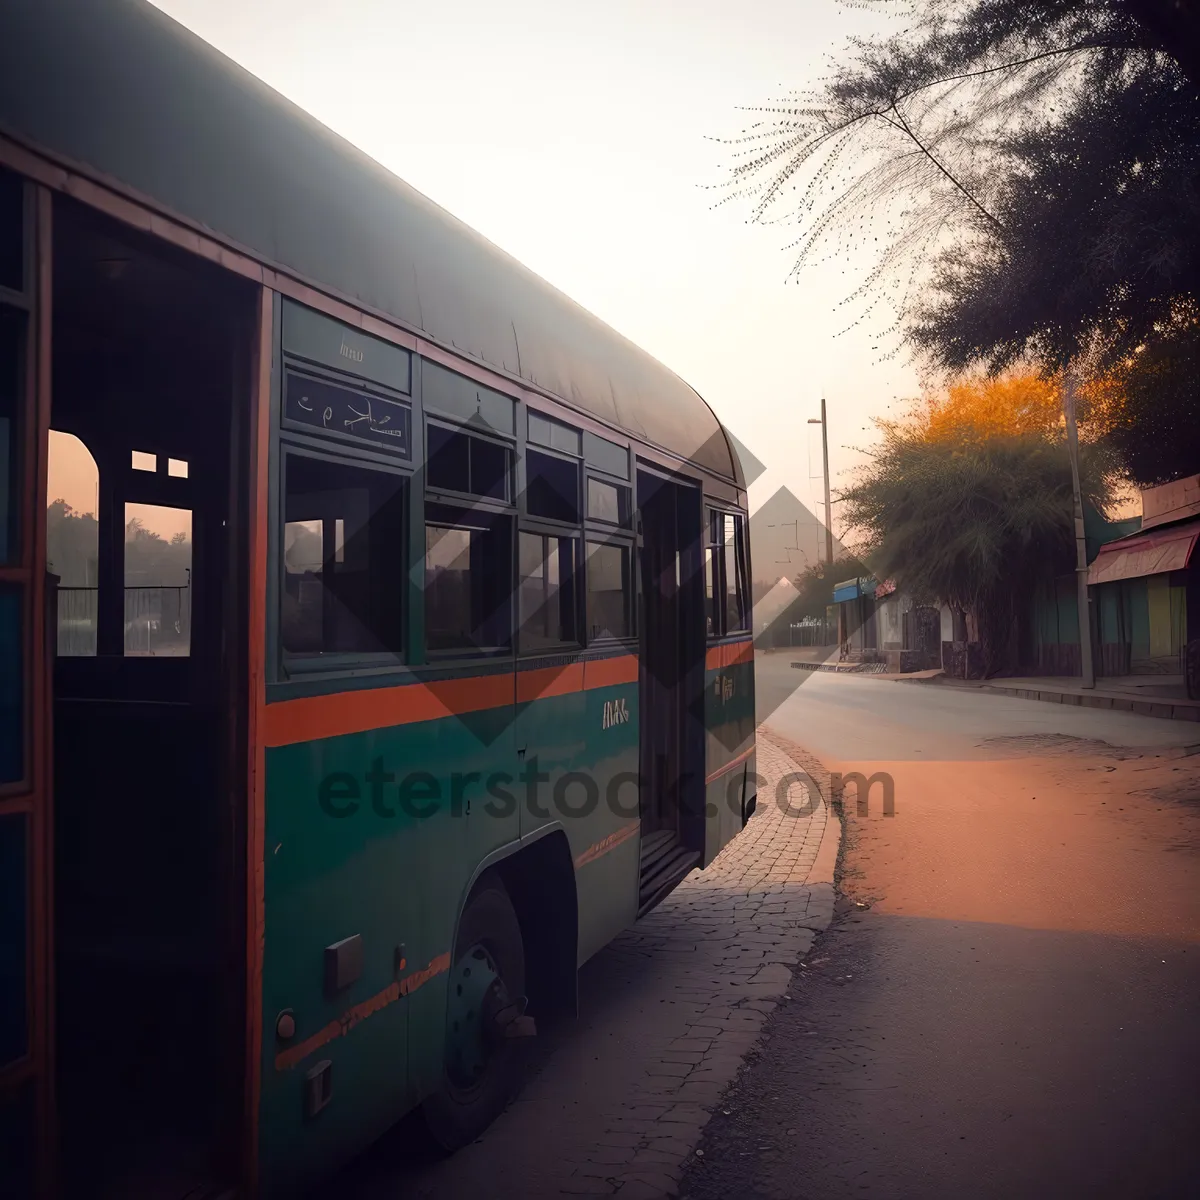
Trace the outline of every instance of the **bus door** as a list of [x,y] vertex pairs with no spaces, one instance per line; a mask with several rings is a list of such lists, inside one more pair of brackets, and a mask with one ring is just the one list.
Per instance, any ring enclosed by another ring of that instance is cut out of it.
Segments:
[[703,651],[701,547],[701,490],[640,466],[637,499],[641,532],[640,643],[640,754],[642,845],[639,908],[642,913],[655,905],[696,863],[703,848]]
[[23,178],[0,168],[0,1176],[5,1196],[25,1197],[48,1188],[50,1087],[50,930],[48,920],[49,776],[44,602],[46,598],[44,541],[46,419],[44,357],[38,350],[44,329],[43,258],[39,251],[39,222],[46,218],[45,197]]
[[36,502],[42,523],[36,562],[53,577],[56,599],[51,616],[53,783],[54,1054],[56,1141],[61,1196],[131,1196],[151,1185],[182,1196],[229,1184],[237,1175],[245,1072],[245,779],[247,438],[255,291],[238,278],[62,196],[53,197],[52,364],[45,470]]

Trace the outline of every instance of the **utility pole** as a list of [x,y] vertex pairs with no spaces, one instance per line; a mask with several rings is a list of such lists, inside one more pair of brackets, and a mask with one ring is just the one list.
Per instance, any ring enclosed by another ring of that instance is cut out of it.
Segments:
[[1067,441],[1072,475],[1073,500],[1076,552],[1077,604],[1079,617],[1082,687],[1088,689],[1096,687],[1092,651],[1090,609],[1086,539],[1079,467],[1079,450],[1075,406],[1075,376],[1069,363],[1064,372],[1064,412],[1066,420]]
[[821,403],[821,419],[809,419],[808,424],[820,424],[822,428],[824,486],[825,506],[826,560],[827,564],[832,565],[834,559],[833,550],[833,539],[831,519],[831,497],[829,471],[826,401],[822,396]]

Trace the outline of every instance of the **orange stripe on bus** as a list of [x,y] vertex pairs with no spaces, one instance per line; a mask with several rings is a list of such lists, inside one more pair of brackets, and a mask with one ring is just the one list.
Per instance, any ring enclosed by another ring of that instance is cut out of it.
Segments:
[[717,779],[745,761],[755,752],[756,746],[752,744],[747,750],[717,768],[713,772],[706,776],[706,784],[710,783]]
[[395,725],[419,722],[510,705],[513,701],[513,676],[506,674],[401,685],[389,688],[351,691],[279,702],[265,706],[264,743],[269,747],[278,747],[305,741],[363,732]]
[[577,869],[582,866],[594,861],[606,854],[635,835],[640,830],[640,820],[626,826],[589,847],[578,855],[574,860],[574,864]]
[[752,641],[748,639],[727,645],[726,650],[726,666],[739,665],[753,661],[754,650]]
[[626,684],[637,683],[639,678],[639,660],[637,656],[630,654],[612,658],[586,661],[584,665],[584,689],[588,689]]
[[748,638],[737,642],[724,643],[711,647],[707,650],[705,664],[707,670],[713,670],[753,661],[753,641]]
[[[270,748],[508,706],[514,702],[514,677],[508,673],[337,693],[266,704],[263,716],[263,744]],[[516,673],[517,699],[525,702],[638,680],[638,658],[632,654],[620,658],[573,663],[561,668],[544,668]]]
[[274,1064],[277,1071],[288,1070],[325,1045],[350,1032],[354,1027],[404,996],[408,995],[436,976],[450,969],[450,953],[444,953],[433,959],[428,966],[394,982],[380,992],[354,1006],[301,1043],[277,1053]]
[[573,693],[584,689],[584,667],[580,661],[561,667],[544,668],[519,672],[517,676],[517,698],[520,703]]

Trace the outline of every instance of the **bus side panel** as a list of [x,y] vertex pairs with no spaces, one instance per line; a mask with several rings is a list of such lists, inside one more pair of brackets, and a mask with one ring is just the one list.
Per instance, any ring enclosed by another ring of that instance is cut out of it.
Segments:
[[[591,688],[521,704],[516,723],[518,749],[525,749],[520,790],[522,837],[529,837],[548,824],[560,823],[565,830],[576,871],[578,915],[578,963],[582,963],[636,918],[638,886],[639,810],[638,798],[638,689],[636,682]],[[537,771],[536,792],[529,780]]]
[[711,648],[705,677],[706,763],[706,841],[702,865],[707,866],[743,827],[746,798],[754,795],[755,739],[753,647],[748,640]]
[[636,682],[583,692],[585,735],[591,748],[591,760],[583,759],[579,769],[590,772],[595,781],[599,800],[595,813],[585,820],[565,820],[575,862],[579,918],[578,963],[582,964],[637,919],[640,845],[639,768],[639,690]]
[[[283,1193],[334,1168],[374,1140],[440,1082],[448,973],[457,917],[479,863],[553,820],[566,829],[578,890],[580,963],[632,922],[637,909],[639,839],[637,685],[629,682],[536,700],[523,705],[514,724],[509,708],[273,748],[267,751],[266,928],[263,993],[264,1056],[261,1113],[261,1174],[269,1194]],[[326,978],[326,947],[361,938],[361,975],[335,991]],[[307,1074],[326,1060],[330,1065],[330,1101],[319,1113],[307,1112]],[[276,1036],[279,1015],[290,1009],[296,1034],[285,1041]]]
[[[273,748],[266,754],[265,939],[263,982],[263,1065],[260,1122],[261,1175],[268,1195],[289,1191],[338,1165],[373,1141],[416,1102],[418,1082],[438,1070],[455,921],[471,871],[471,845],[486,846],[506,834],[481,813],[482,789],[455,798],[452,774],[514,772],[509,707],[472,715],[470,726],[455,717]],[[312,1114],[306,1076],[324,1061],[329,1061],[329,1102]],[[327,977],[326,959],[341,942],[347,970],[342,980]],[[295,1034],[286,1040],[277,1036],[278,1016],[287,1009],[294,1016]],[[360,966],[356,948],[345,939],[361,938]],[[424,1040],[412,1040],[412,1029],[420,1029]],[[515,838],[515,812],[508,821]],[[469,795],[472,816],[464,816]]]

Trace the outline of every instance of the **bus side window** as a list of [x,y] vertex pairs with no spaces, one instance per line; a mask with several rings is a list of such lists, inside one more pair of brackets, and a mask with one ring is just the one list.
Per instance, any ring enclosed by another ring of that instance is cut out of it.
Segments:
[[586,614],[589,642],[606,638],[627,638],[633,635],[632,607],[633,602],[630,546],[625,544],[589,542],[587,546],[586,583]]
[[722,559],[721,541],[723,516],[719,511],[708,509],[707,513],[705,547],[705,599],[706,629],[708,637],[718,637],[724,632],[723,612]]
[[284,570],[280,629],[284,655],[310,657],[335,653],[399,654],[403,647],[402,605],[405,576],[402,548],[405,544],[403,510],[404,478],[392,472],[294,454],[287,455],[283,543]]
[[488,653],[503,650],[511,646],[512,550],[512,521],[510,515],[444,505],[426,504],[425,584],[425,641],[428,652]]
[[519,601],[519,641],[522,650],[543,649],[566,644],[578,644],[576,590],[576,578],[578,566],[578,538],[570,535],[547,534],[522,530],[518,533]]
[[56,654],[60,657],[96,656],[97,652],[99,529],[98,517],[99,469],[89,449],[76,435],[51,429],[49,433],[46,530],[47,570],[58,578]]
[[749,627],[749,609],[745,561],[743,524],[744,520],[740,515],[726,514],[723,519],[724,529],[724,560],[726,633],[742,631]]
[[159,505],[127,502],[125,506],[124,571],[124,652],[126,656],[189,656],[191,641],[192,555],[192,510]]

